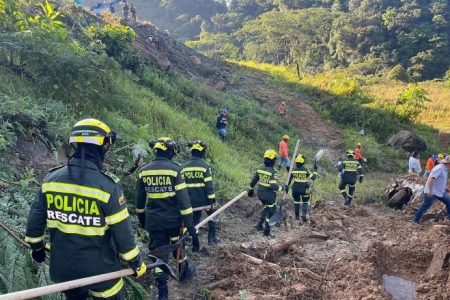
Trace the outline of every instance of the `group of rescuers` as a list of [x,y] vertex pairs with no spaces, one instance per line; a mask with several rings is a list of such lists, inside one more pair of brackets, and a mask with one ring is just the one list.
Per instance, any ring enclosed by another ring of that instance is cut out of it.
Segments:
[[[67,164],[50,170],[45,178],[29,212],[25,241],[31,245],[31,256],[39,264],[46,260],[46,252],[50,252],[50,276],[53,282],[63,282],[121,270],[121,260],[126,262],[134,271],[136,277],[142,276],[147,270],[143,254],[136,243],[122,187],[117,176],[101,171],[106,153],[116,139],[116,134],[107,124],[95,119],[85,119],[76,123],[71,131],[69,142],[75,150]],[[171,160],[180,150],[178,144],[170,138],[160,138],[149,143],[156,157],[140,168],[137,185],[136,210],[140,226],[148,230],[150,251],[172,244],[188,234],[192,237],[192,251],[199,251],[200,245],[195,226],[201,220],[202,210],[193,211],[193,208],[207,206],[206,212],[209,216],[215,209],[215,195],[210,166],[203,160],[207,146],[203,141],[188,142],[191,158],[182,166]],[[288,192],[289,186],[278,184],[275,166],[277,155],[276,150],[267,150],[264,154],[264,165],[258,168],[251,181],[248,196],[252,197],[257,184],[257,196],[264,206],[256,229],[263,231],[265,236],[271,237],[269,221],[276,209],[276,191]],[[306,221],[311,189],[311,180],[315,180],[317,173],[305,167],[305,157],[300,154],[295,157],[295,167],[288,182],[293,182],[292,191],[295,207],[295,217],[299,219],[301,207],[301,220]],[[100,283],[65,291],[66,299],[125,299],[124,279],[114,279]],[[341,175],[340,188],[346,204],[350,204],[358,175],[362,181],[363,172],[360,164],[353,156],[353,151],[347,151],[347,158],[337,165]],[[154,267],[153,272],[158,290],[158,300],[168,299],[168,271]],[[176,250],[179,279],[182,283],[192,277],[196,271],[183,252],[182,257]],[[220,241],[216,236],[217,220],[208,221],[208,244],[215,244]],[[284,136],[281,145],[281,166],[288,168],[287,148],[288,136]],[[158,258],[168,263],[168,254],[163,255],[159,250]],[[46,228],[50,229],[50,243],[45,242]],[[348,185],[349,191],[344,190]],[[185,246],[180,242],[181,248]]]

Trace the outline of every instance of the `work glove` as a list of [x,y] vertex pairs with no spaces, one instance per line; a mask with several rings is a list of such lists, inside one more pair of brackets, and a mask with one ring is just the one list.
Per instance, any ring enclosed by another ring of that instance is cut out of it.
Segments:
[[33,250],[31,252],[31,256],[37,263],[41,263],[45,261],[46,255],[45,248],[39,248],[41,249]]
[[363,160],[366,164],[367,160],[365,157]]
[[253,189],[249,189],[247,193],[247,196],[250,198],[254,196],[254,189],[252,188]]
[[147,267],[145,263],[142,258],[142,256],[143,255],[139,254],[136,259],[132,260],[134,261],[129,262],[129,266],[134,270],[134,277],[138,278],[145,274],[147,269]]
[[289,189],[289,185],[285,184],[287,185],[284,185],[284,190],[286,194],[288,193]]
[[143,213],[139,213],[137,214],[139,221],[139,223],[140,227],[145,229],[145,212]]
[[210,204],[212,205],[211,206],[209,210],[208,209],[208,214],[211,214],[215,212],[217,208],[217,203],[215,202]]
[[363,178],[361,175],[359,178],[359,183],[361,184],[363,182]]

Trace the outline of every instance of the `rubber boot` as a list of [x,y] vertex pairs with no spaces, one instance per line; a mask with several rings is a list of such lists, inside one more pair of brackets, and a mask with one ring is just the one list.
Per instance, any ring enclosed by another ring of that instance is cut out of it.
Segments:
[[208,236],[208,244],[211,245],[220,243],[220,239],[216,237],[217,223],[217,222],[212,221],[207,225],[209,225]]
[[186,263],[187,265],[184,271],[181,275],[180,280],[180,282],[185,282],[194,276],[195,276],[196,270],[195,266],[191,264],[187,263]]
[[262,231],[263,229],[263,221],[261,220],[256,224],[255,229],[258,231]]
[[158,295],[157,300],[168,300],[168,285],[167,283],[168,279],[157,278],[156,280],[156,284],[158,289]]
[[351,204],[351,198],[349,198],[346,194],[345,199],[344,205],[348,205],[347,206]]
[[197,235],[194,235],[196,236],[192,237],[192,251],[194,252],[198,252],[200,248],[200,245],[199,240]]

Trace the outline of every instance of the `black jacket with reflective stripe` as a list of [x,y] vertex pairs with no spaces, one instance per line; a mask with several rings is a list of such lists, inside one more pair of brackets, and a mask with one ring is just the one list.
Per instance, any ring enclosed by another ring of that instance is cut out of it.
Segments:
[[193,226],[192,213],[192,209],[185,181],[181,173],[181,166],[164,157],[157,157],[143,166],[139,171],[139,177],[137,185],[137,198],[136,207],[138,213],[145,213],[145,228],[149,231],[155,231],[179,227],[183,225],[187,227]]
[[358,175],[363,176],[363,170],[361,165],[359,161],[351,157],[347,157],[338,165],[338,169],[341,174],[341,177],[344,182],[352,183],[356,183]]
[[[26,241],[31,245],[32,249],[39,249],[43,247],[45,229],[49,227],[51,248],[50,257],[50,276],[53,281],[60,282],[120,270],[120,263],[119,256],[128,261],[135,259],[140,252],[136,245],[122,188],[117,179],[104,173],[93,163],[87,160],[85,162],[84,173],[79,159],[72,159],[68,165],[51,170],[44,179],[40,190],[31,208],[28,218],[26,234]],[[94,287],[101,288],[107,285],[98,284]]]
[[266,205],[270,205],[276,202],[276,191],[283,191],[283,186],[279,185],[275,177],[276,173],[273,167],[263,166],[257,170],[252,179],[250,183],[250,188],[254,188],[254,187],[258,182],[257,194],[259,199]]
[[289,180],[289,184],[293,181],[292,189],[292,193],[297,193],[301,194],[305,193],[310,186],[311,184],[310,179],[314,180],[316,176],[314,173],[313,173],[303,165],[299,167],[297,167],[292,171],[291,176]]
[[213,185],[211,170],[209,164],[202,159],[198,157],[193,157],[183,165],[182,173],[184,177],[188,191],[191,204],[193,208],[210,205],[214,204],[215,202],[214,183]]

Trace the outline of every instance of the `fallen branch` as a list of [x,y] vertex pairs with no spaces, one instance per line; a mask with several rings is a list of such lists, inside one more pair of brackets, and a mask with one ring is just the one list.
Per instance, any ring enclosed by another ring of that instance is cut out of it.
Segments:
[[257,258],[246,254],[241,252],[240,251],[240,255],[245,258],[248,262],[258,265],[265,263],[272,267],[277,268],[279,267],[279,265],[260,259]]

